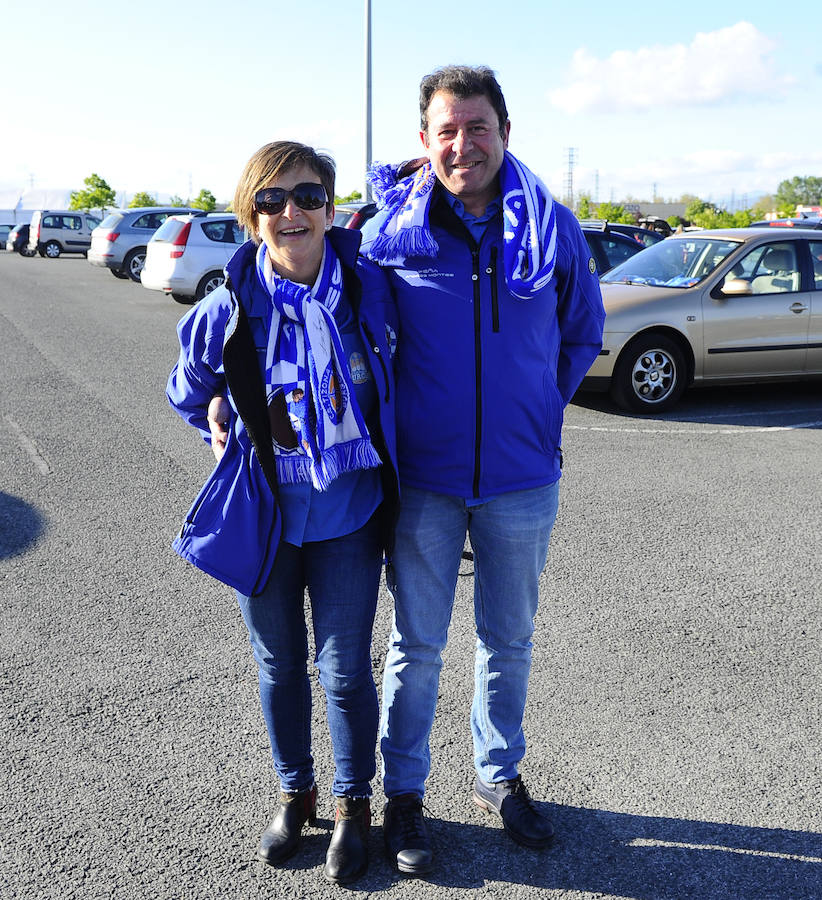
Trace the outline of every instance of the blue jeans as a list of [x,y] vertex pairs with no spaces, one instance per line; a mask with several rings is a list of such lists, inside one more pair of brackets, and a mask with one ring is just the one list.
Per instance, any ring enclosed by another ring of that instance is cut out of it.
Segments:
[[370,782],[376,772],[377,695],[372,673],[370,650],[382,560],[382,549],[375,515],[365,526],[347,536],[295,546],[285,543],[280,544],[273,571],[262,594],[250,597],[236,593],[258,667],[261,704],[271,746],[274,767],[284,791],[292,792],[310,788],[314,781],[311,747],[311,692],[307,667],[308,645],[303,592],[308,588],[316,652],[315,661],[327,703],[327,716],[336,770],[331,792],[336,796],[362,797],[371,795]]
[[409,488],[403,490],[389,585],[395,600],[394,622],[385,666],[380,736],[385,794],[390,797],[411,792],[422,798],[430,766],[429,734],[434,720],[442,658],[450,622],[462,550],[467,532],[474,552],[474,608],[476,628],[475,685],[471,716],[475,768],[479,776],[488,783],[516,777],[526,749],[522,726],[530,669],[534,621],[538,600],[538,580],[546,560],[550,535],[559,505],[558,484],[505,494],[482,504],[469,506],[462,499]]

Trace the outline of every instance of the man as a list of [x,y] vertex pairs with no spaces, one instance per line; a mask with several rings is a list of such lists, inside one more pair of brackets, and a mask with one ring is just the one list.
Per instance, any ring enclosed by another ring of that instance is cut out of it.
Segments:
[[[474,551],[477,646],[471,723],[476,774],[472,799],[482,808],[501,817],[506,832],[521,845],[538,848],[550,844],[553,828],[532,803],[518,772],[526,748],[522,728],[540,576],[557,510],[562,413],[600,349],[604,315],[594,261],[574,216],[552,201],[546,189],[507,150],[510,125],[502,93],[491,69],[448,66],[422,79],[420,96],[421,138],[428,158],[400,168],[376,167],[373,180],[383,210],[366,225],[362,251],[385,266],[396,292],[401,327],[396,363],[397,440],[402,496],[394,553],[386,576],[396,604],[385,669],[380,737],[386,805],[383,828],[387,855],[399,872],[420,875],[430,870],[434,855],[421,807],[430,764],[428,739],[435,713],[440,671],[466,533]],[[215,442],[222,440],[217,413],[209,416]]]
[[421,808],[430,761],[428,740],[436,709],[439,675],[466,533],[474,551],[477,646],[471,723],[476,774],[472,799],[482,808],[500,816],[508,835],[528,847],[546,847],[553,837],[550,823],[533,805],[518,772],[525,750],[522,726],[541,573],[558,504],[562,413],[600,349],[604,313],[593,259],[573,214],[553,202],[544,186],[507,151],[510,126],[502,93],[491,69],[448,66],[422,79],[420,96],[421,138],[427,158],[404,168],[376,167],[372,178],[382,210],[367,226],[362,251],[386,267],[396,292],[401,325],[396,370],[399,467],[402,489],[401,510],[388,580],[396,605],[385,670],[380,738],[386,798],[384,837],[389,860],[403,873],[423,874],[432,868],[432,849]]

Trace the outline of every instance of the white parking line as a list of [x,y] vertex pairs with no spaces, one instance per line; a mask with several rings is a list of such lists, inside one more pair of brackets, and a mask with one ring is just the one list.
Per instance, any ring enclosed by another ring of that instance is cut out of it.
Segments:
[[718,845],[696,844],[682,842],[637,838],[628,842],[627,846],[642,847],[676,848],[680,849],[704,851],[717,851],[802,862],[807,863],[822,863],[822,858],[795,854]]
[[46,476],[52,474],[52,468],[46,459],[40,452],[33,441],[28,437],[17,422],[13,420],[10,416],[6,415],[4,419],[15,433],[19,442],[30,458],[41,475]]
[[739,418],[753,416],[783,415],[787,412],[794,414],[819,414],[822,410],[819,405],[809,408],[787,410],[783,408],[779,409],[756,411],[758,410],[752,410],[741,412],[735,412],[717,413],[716,415],[700,416],[701,420],[733,418]]
[[772,859],[786,859],[798,862],[822,863],[822,859],[817,856],[802,856],[796,853],[777,853],[772,850],[753,850],[746,847],[726,847],[716,844],[688,844],[682,841],[659,841],[648,838],[635,838],[627,843],[629,847],[673,847],[684,850],[718,850],[724,853],[741,853],[751,856],[766,856]]
[[750,427],[740,426],[725,428],[701,428],[698,422],[693,423],[693,428],[654,428],[595,426],[568,424],[564,424],[564,429],[596,432],[674,435],[692,434],[709,435],[719,434],[726,435],[746,435],[759,433],[782,432],[800,429],[818,428],[822,427],[822,419],[812,421],[783,426],[766,426]]

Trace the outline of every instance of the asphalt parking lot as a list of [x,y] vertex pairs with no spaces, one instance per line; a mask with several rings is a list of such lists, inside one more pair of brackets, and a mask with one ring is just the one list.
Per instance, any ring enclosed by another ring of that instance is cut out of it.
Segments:
[[[542,581],[526,732],[524,779],[556,824],[557,843],[545,853],[517,847],[470,800],[472,769],[468,720],[473,674],[472,586],[470,562],[460,579],[432,741],[433,768],[426,801],[438,854],[429,879],[403,879],[381,857],[381,789],[375,784],[371,869],[351,892],[374,897],[452,898],[489,897],[818,900],[822,895],[822,690],[822,384],[690,390],[678,408],[656,419],[627,416],[599,395],[579,395],[567,410],[560,512]],[[314,724],[321,821],[306,831],[303,850],[279,870],[254,860],[257,838],[273,807],[275,793],[250,650],[230,592],[180,561],[168,546],[210,465],[208,449],[169,412],[162,389],[176,353],[175,325],[186,308],[78,259],[30,259],[0,252],[0,351],[5,379],[0,405],[4,449],[0,495],[0,657],[2,668],[0,895],[10,898],[309,898],[341,895],[320,873],[331,827],[330,750],[316,678]],[[378,679],[390,620],[390,596],[382,590],[372,656]]]

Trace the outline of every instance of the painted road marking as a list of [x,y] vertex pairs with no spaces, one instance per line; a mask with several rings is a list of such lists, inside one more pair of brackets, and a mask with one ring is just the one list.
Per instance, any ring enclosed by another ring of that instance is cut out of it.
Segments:
[[18,423],[9,416],[7,414],[4,419],[15,433],[19,442],[28,455],[40,474],[46,476],[52,474],[52,469],[46,458],[42,455],[35,444],[32,439],[28,437]]

